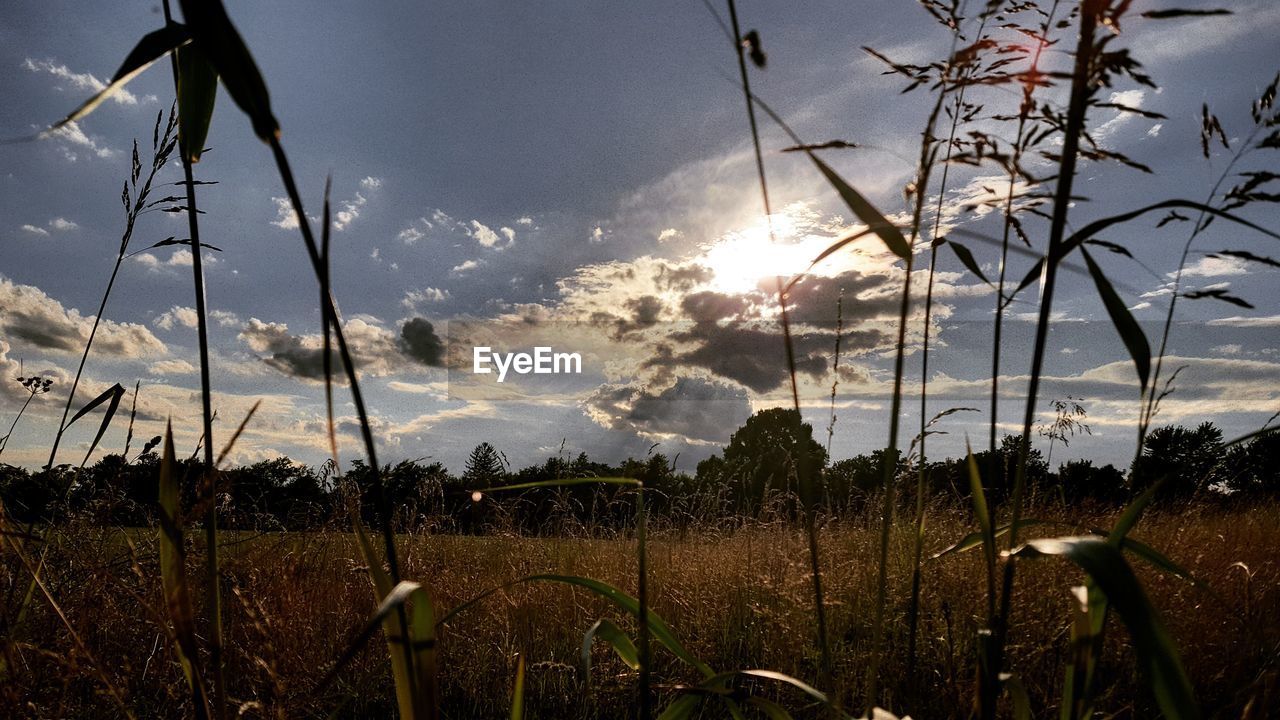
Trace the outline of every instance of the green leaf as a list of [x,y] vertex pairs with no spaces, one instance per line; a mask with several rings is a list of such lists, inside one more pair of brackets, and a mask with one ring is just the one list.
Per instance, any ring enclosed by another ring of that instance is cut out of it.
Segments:
[[[962,539],[931,556],[930,560],[936,560],[948,555],[967,551],[982,544],[983,540],[983,532],[979,530],[965,535]],[[1071,524],[1037,519],[1023,519],[1018,522],[1019,531],[1025,528],[1038,525],[1060,525],[1067,526]],[[996,528],[993,535],[994,538],[1002,537],[1010,531],[1011,523],[1004,523]]]
[[[453,608],[438,621],[437,626],[443,626],[459,614],[499,591],[521,584],[536,582],[551,582],[571,585],[584,588],[607,600],[633,616],[639,618],[639,604],[637,599],[604,582],[584,577],[552,574],[537,574],[516,579],[485,591]],[[650,634],[680,659],[692,666],[707,678],[715,674],[711,668],[691,654],[675,637],[670,628],[662,618],[650,608],[646,614]]]
[[1035,557],[1044,555],[1063,556],[1071,560],[1087,573],[1117,612],[1128,630],[1145,680],[1165,716],[1171,720],[1195,720],[1200,717],[1190,682],[1182,665],[1177,648],[1120,550],[1106,541],[1095,537],[1068,537],[1053,539],[1033,540],[1014,552],[1015,556]]
[[[381,599],[378,607],[355,639],[341,655],[313,692],[320,693],[335,679],[338,673],[364,646],[381,626],[387,636],[399,711],[402,718],[426,717],[438,709],[438,695],[435,690],[436,644],[433,606],[425,590],[420,584],[410,581],[400,581]],[[401,631],[400,612],[411,599],[414,604],[408,637]],[[411,674],[404,647],[409,644],[417,674]]]
[[50,129],[57,130],[90,114],[103,102],[116,93],[135,77],[157,60],[172,51],[191,41],[191,35],[186,26],[172,23],[143,37],[128,55],[109,83],[61,120],[54,124]]
[[981,270],[972,253],[967,247],[951,240],[946,240],[947,245],[950,246],[953,251],[962,264],[986,284],[992,284]]
[[975,516],[979,525],[985,557],[989,572],[994,572],[996,548],[994,530],[978,466],[971,449],[966,440],[967,454],[967,465],[972,501],[974,506]]
[[631,669],[637,670],[641,667],[637,649],[628,635],[612,621],[602,618],[592,625],[584,635],[581,652],[584,670],[584,677],[589,683],[591,664],[591,650],[593,642],[597,637],[611,645],[620,659]]
[[[634,616],[639,617],[639,603],[635,598],[606,583],[593,579],[576,576],[541,574],[527,577],[525,581],[542,581],[562,583],[584,588],[613,603]],[[649,629],[653,636],[679,658],[695,668],[705,676],[710,676],[714,674],[710,667],[694,656],[678,641],[665,621],[650,608],[647,613]]]
[[516,674],[513,686],[510,716],[511,720],[523,720],[524,716],[525,669],[525,661],[523,653],[517,656],[517,667]]
[[676,699],[659,715],[658,720],[686,720],[692,716],[694,712],[700,705],[702,700],[701,696],[694,694],[683,694]]
[[757,708],[770,720],[793,720],[793,716],[783,707],[765,698],[757,696],[753,696],[746,699],[747,704]]
[[1169,208],[1190,208],[1209,215],[1222,218],[1249,228],[1280,241],[1280,235],[1247,220],[1200,202],[1174,199],[1160,202],[1131,211],[1095,221],[1087,225],[1064,240],[1054,261],[1059,262],[1087,240],[1091,239],[1106,228],[1134,219],[1149,212]]
[[1145,334],[1125,304],[1087,250],[1080,248],[1105,308],[1134,362],[1144,393],[1149,380],[1151,361],[1151,349]]
[[217,72],[201,46],[192,44],[178,49],[176,54],[178,69],[176,84],[180,146],[188,161],[192,163],[199,162],[208,133],[215,104],[218,78]]
[[867,200],[811,151],[806,151],[810,158],[838,193],[857,218],[880,237],[890,251],[903,260],[909,259],[912,253],[909,243],[898,228],[890,222]]
[[1001,673],[1000,679],[1004,688],[1008,693],[1013,705],[1013,720],[1033,720],[1030,697],[1024,685],[1016,674],[1008,673]]
[[229,18],[221,0],[179,0],[182,11],[194,41],[201,47],[234,101],[250,119],[256,135],[264,141],[269,142],[279,135],[279,125],[271,110],[269,94],[264,80],[247,46]]

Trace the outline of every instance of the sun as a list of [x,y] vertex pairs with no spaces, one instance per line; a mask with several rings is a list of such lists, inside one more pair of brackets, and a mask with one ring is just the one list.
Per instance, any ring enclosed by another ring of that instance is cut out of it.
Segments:
[[758,288],[762,281],[768,281],[768,287],[772,288],[772,279],[777,276],[787,277],[803,271],[813,258],[807,255],[801,244],[796,244],[797,224],[792,216],[784,212],[772,215],[774,240],[771,241],[767,218],[763,217],[749,227],[728,234],[708,246],[697,261],[712,271],[711,287],[720,292],[731,294],[747,293]]
[[[755,222],[741,230],[731,232],[706,246],[695,261],[711,270],[713,276],[708,283],[711,289],[728,294],[742,294],[756,290],[775,291],[775,277],[790,278],[811,269],[812,261],[839,238],[815,226],[813,213],[798,205],[774,214],[771,218],[760,216]],[[853,251],[833,256],[811,271],[819,275],[832,275],[865,266],[868,260],[862,253]],[[769,238],[769,218],[773,225],[773,239]]]

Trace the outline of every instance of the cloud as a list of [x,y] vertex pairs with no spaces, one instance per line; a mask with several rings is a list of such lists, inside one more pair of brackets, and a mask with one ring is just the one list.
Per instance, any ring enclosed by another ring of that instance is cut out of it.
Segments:
[[584,403],[587,416],[606,429],[629,431],[651,440],[681,438],[698,443],[725,443],[734,428],[738,427],[751,415],[752,407],[746,391],[737,386],[695,377],[681,377],[668,387],[656,393],[634,385],[605,385],[597,389]]
[[343,200],[339,210],[333,214],[333,230],[342,232],[356,222],[369,199],[357,192],[355,197],[350,200]]
[[220,327],[234,327],[240,324],[240,319],[235,313],[223,310],[213,310],[209,312],[209,318],[217,322]]
[[509,246],[515,242],[515,232],[511,227],[502,226],[499,231],[507,240],[507,245]]
[[[349,319],[343,325],[345,337],[362,375],[373,377],[389,376],[404,371],[407,361],[415,361],[425,365],[438,365],[443,354],[443,342],[436,336],[430,322],[416,317],[405,323],[398,335],[381,326],[375,317],[363,316]],[[250,318],[238,336],[266,365],[287,376],[310,381],[321,381],[324,377],[324,358],[322,337],[318,334],[293,335],[285,323],[265,322],[257,318]],[[331,359],[334,382],[345,383],[345,376],[335,347]]]
[[342,202],[339,209],[334,215],[332,225],[335,230],[342,231],[348,228],[354,221],[360,217],[361,211],[367,203],[367,198],[358,191],[353,198]]
[[499,235],[489,227],[476,220],[471,220],[471,236],[482,246],[488,248],[493,248],[499,241]]
[[[1110,139],[1123,127],[1139,116],[1135,113],[1117,110],[1114,116],[1097,127],[1092,133],[1095,140],[1102,141]],[[1141,89],[1128,90],[1112,92],[1109,97],[1108,102],[1132,108],[1141,108],[1146,95],[1145,91]]]
[[[193,259],[190,249],[179,249],[172,252],[167,260],[161,260],[150,252],[144,252],[134,256],[134,261],[151,271],[157,273],[174,271],[179,268],[192,267]],[[210,251],[206,251],[202,257],[202,265],[207,268],[220,262],[219,258]]]
[[[1244,275],[1249,273],[1246,261],[1240,258],[1231,256],[1204,256],[1194,263],[1185,267],[1182,272],[1183,277],[1218,277]],[[1177,272],[1170,272],[1165,275],[1171,279],[1176,276]]]
[[1229,4],[1234,16],[1226,18],[1214,16],[1182,19],[1174,23],[1157,21],[1144,23],[1136,27],[1130,44],[1133,56],[1141,59],[1149,68],[1168,62],[1187,62],[1201,53],[1230,45],[1243,46],[1242,40],[1249,35],[1255,35],[1264,42],[1280,30],[1280,7],[1269,0],[1252,1],[1238,0]]
[[[425,236],[425,232],[418,227],[414,226],[403,228],[396,237],[407,245],[412,245]],[[422,221],[429,228],[430,224],[424,219]]]
[[[33,349],[39,349],[61,354],[73,354],[81,352],[88,339],[93,320],[91,316],[82,316],[78,310],[64,308],[62,304],[34,286],[16,284],[6,278],[0,277],[0,328],[8,338]],[[94,347],[94,353],[123,358],[138,358],[167,354],[167,347],[143,325],[132,323],[119,323],[105,318],[99,325]]]
[[401,327],[398,347],[406,356],[424,365],[435,367],[442,367],[445,353],[445,345],[436,333],[432,323],[420,317],[410,319]]
[[190,329],[198,326],[198,315],[194,308],[179,306],[174,306],[154,319],[152,324],[165,330],[172,330],[176,324]]
[[533,224],[532,218],[525,216],[526,217],[521,217],[516,220],[516,223],[520,225],[524,225],[528,226]]
[[148,372],[152,375],[181,375],[192,374],[196,372],[196,368],[188,361],[180,359],[168,359],[155,362],[148,366]]
[[[92,74],[88,73],[76,73],[70,70],[66,65],[60,64],[53,59],[37,60],[26,58],[22,64],[22,68],[32,72],[49,74],[55,77],[68,82],[73,89],[96,94],[107,86],[104,82]],[[120,88],[110,96],[110,100],[120,105],[130,106],[139,105],[139,98],[126,88]],[[157,98],[149,95],[143,99],[147,102],[155,102]]]
[[383,184],[383,180],[380,178],[372,176],[367,176],[360,181],[361,187],[367,190],[375,190],[381,188]]
[[21,229],[29,233],[41,236],[50,236],[50,230],[58,232],[64,232],[79,229],[79,224],[62,217],[57,217],[52,219],[46,224],[48,229],[29,224],[22,225]]
[[[97,141],[87,135],[77,122],[69,122],[59,128],[47,131],[44,136],[55,138],[62,140],[68,145],[82,148],[100,158],[106,159],[116,156],[116,151],[104,145],[100,145]],[[63,150],[64,157],[71,162],[75,162],[78,158],[77,154],[64,145]]]
[[681,236],[681,232],[675,228],[666,228],[659,233],[657,238],[660,243],[671,241],[677,239]]
[[271,221],[271,224],[279,228],[287,230],[295,229],[299,229],[299,221],[290,201],[287,197],[272,197],[271,200],[275,204],[277,216],[275,220]]
[[447,383],[413,383],[398,381],[391,381],[387,383],[387,387],[394,391],[410,394],[423,394],[432,395],[435,400],[443,400],[447,399]]
[[605,232],[602,227],[597,226],[591,231],[590,238],[591,242],[598,243],[602,242],[605,237]]
[[1208,320],[1206,324],[1212,326],[1223,326],[1247,328],[1266,327],[1280,327],[1280,315],[1273,315],[1271,316],[1251,317],[1235,316]]
[[407,292],[401,302],[403,306],[410,310],[414,310],[426,304],[442,302],[450,298],[450,291],[432,287],[427,287],[421,290],[411,290]]
[[[285,375],[307,380],[318,381],[324,379],[324,356],[321,337],[317,335],[297,336],[290,334],[285,323],[264,322],[251,317],[238,336],[264,363]],[[344,324],[344,333],[363,374],[373,376],[390,375],[397,353],[392,335],[384,329],[360,319],[351,319]],[[331,358],[331,368],[335,382],[344,383],[346,378],[335,349]]]
[[451,272],[454,273],[459,274],[467,272],[476,268],[480,265],[479,261],[472,259],[463,262],[451,268]]

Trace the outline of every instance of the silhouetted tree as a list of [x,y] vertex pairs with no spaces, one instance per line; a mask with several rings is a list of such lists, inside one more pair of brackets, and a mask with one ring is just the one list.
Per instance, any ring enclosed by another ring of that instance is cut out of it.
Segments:
[[1222,433],[1213,423],[1205,421],[1194,429],[1174,425],[1161,427],[1149,433],[1130,479],[1136,491],[1142,491],[1157,482],[1163,482],[1157,495],[1167,499],[1186,499],[1201,493],[1226,477]]
[[739,513],[756,514],[771,493],[785,493],[798,498],[800,473],[806,466],[816,479],[827,461],[826,449],[813,439],[812,426],[803,422],[795,409],[773,408],[758,412],[733,434],[724,451],[724,477],[734,489]]
[[464,473],[462,477],[466,487],[470,489],[486,487],[497,484],[505,475],[505,464],[501,456],[495,448],[488,442],[482,442],[473,449],[466,462]]

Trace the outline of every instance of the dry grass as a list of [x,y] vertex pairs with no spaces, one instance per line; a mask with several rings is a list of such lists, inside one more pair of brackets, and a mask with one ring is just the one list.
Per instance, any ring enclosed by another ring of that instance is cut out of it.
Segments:
[[[303,717],[392,715],[395,695],[383,647],[367,648],[322,696],[311,691],[374,608],[353,536],[329,532],[234,537],[224,533],[229,696],[245,717]],[[1134,536],[1158,547],[1214,590],[1198,588],[1134,562],[1140,577],[1177,641],[1207,715],[1237,716],[1252,698],[1255,710],[1276,706],[1280,663],[1280,566],[1274,554],[1280,514],[1275,508],[1225,509],[1195,508],[1186,513],[1152,513]],[[649,548],[653,604],[692,652],[717,669],[767,668],[811,679],[819,672],[805,534],[800,529],[777,526],[721,533],[657,533]],[[561,587],[529,585],[503,591],[453,619],[444,632],[440,680],[445,718],[505,716],[517,652],[528,659],[527,700],[529,717],[619,717],[634,703],[634,674],[598,644],[588,693],[582,681],[579,657],[582,633],[601,616],[635,627],[594,596]],[[142,718],[186,715],[190,697],[164,629],[154,534],[72,525],[59,533],[49,564],[48,584],[90,649]],[[983,625],[984,590],[980,552],[946,558],[926,566],[922,599],[919,688],[905,686],[906,597],[912,559],[905,527],[893,544],[884,703],[916,717],[966,717],[973,693],[975,632]],[[537,571],[583,575],[630,588],[636,574],[634,543],[621,540],[419,536],[402,538],[405,575],[423,580],[445,609],[503,582]],[[11,661],[17,669],[0,688],[0,715],[8,717],[110,716],[115,710],[46,605],[37,604]],[[1082,576],[1064,561],[1026,561],[1016,591],[1009,660],[1030,692],[1039,717],[1056,715],[1066,651],[1070,588]],[[871,595],[864,590],[876,582],[877,530],[871,522],[825,526],[820,536],[836,677],[847,698],[861,686],[871,643]],[[1125,716],[1153,717],[1153,704],[1138,688],[1124,630],[1115,621],[1104,658],[1100,710]],[[972,529],[963,513],[939,509],[932,514],[925,547],[937,550]],[[655,650],[655,684],[661,685],[697,679],[665,651]],[[1114,519],[1097,514],[1073,520],[1106,527]],[[783,695],[786,706],[803,708],[803,697]],[[5,583],[24,580],[8,562]]]

